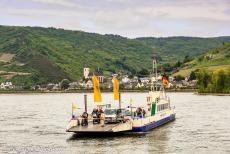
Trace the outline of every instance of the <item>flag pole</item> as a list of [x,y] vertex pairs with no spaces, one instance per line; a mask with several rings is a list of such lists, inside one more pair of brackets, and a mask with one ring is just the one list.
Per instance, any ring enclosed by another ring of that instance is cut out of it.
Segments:
[[121,109],[121,93],[119,91],[119,109]]
[[72,109],[72,113],[71,117],[73,118],[73,102],[71,108]]
[[85,93],[84,98],[85,110],[86,114],[87,112],[87,95]]

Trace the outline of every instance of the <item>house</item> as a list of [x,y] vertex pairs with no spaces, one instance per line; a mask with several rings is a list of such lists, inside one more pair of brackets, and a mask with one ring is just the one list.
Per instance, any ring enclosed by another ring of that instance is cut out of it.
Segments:
[[108,77],[106,82],[102,84],[104,85],[104,87],[109,89],[113,88],[113,86],[112,77]]
[[133,88],[133,84],[131,83],[126,83],[125,85],[124,83],[124,88],[127,89],[132,89]]
[[184,87],[188,87],[189,86],[189,82],[186,80],[182,80],[182,84]]
[[55,84],[53,87],[53,90],[60,90],[60,85],[59,84]]
[[141,83],[142,83],[146,84],[150,82],[150,79],[146,77],[142,78],[140,78]]
[[173,84],[176,88],[183,88],[183,82],[181,81],[174,81]]
[[87,89],[89,89],[93,88],[93,82],[90,80],[89,80],[85,83],[84,87]]
[[135,76],[131,79],[130,78],[130,82],[136,84],[138,83],[138,78],[139,77]]
[[78,83],[80,88],[84,88],[85,86],[85,81],[79,81]]
[[79,87],[79,86],[78,82],[72,82],[69,84],[69,88],[68,89],[72,90],[80,88]]
[[169,80],[170,82],[174,81],[174,77],[173,76],[169,76]]
[[47,83],[46,89],[48,90],[52,90],[55,85],[54,83],[49,83],[48,85]]
[[189,81],[189,86],[195,88],[197,84],[197,80],[193,80]]
[[[88,79],[90,79],[94,76],[93,75],[97,76],[98,79],[100,83],[103,83],[105,78],[105,77],[102,70],[98,68],[95,72],[89,72],[88,77]],[[85,77],[85,79],[86,79],[86,78]]]
[[4,82],[6,83],[1,83],[1,89],[12,89],[16,87],[11,83],[13,82]]
[[128,76],[124,76],[121,80],[121,83],[127,84],[125,83],[130,83],[130,78],[129,80]]
[[104,78],[105,78],[103,73],[101,69],[98,68],[94,73],[94,75],[96,75],[100,83],[103,83],[104,82]]
[[144,87],[144,83],[139,83],[134,87],[139,88]]

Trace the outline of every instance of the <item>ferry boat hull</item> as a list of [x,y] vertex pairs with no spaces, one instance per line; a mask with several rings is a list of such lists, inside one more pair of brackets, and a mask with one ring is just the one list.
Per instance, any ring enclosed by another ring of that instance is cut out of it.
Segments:
[[157,127],[167,123],[171,121],[175,120],[176,113],[175,115],[175,113],[171,115],[157,121],[153,121],[142,126],[133,126],[132,131],[137,132],[146,132],[151,130]]

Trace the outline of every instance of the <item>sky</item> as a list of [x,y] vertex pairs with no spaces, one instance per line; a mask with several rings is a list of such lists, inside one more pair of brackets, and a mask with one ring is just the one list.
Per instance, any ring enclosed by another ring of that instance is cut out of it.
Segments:
[[0,0],[0,25],[29,26],[52,27],[74,30],[78,30],[103,34],[117,34],[128,38],[145,37],[157,37],[180,36],[208,37],[225,36],[230,36],[230,0]]

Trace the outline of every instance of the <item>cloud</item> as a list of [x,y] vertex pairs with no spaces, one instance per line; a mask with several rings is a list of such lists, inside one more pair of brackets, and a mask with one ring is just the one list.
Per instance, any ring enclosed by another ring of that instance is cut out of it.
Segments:
[[32,1],[46,4],[51,4],[65,6],[69,6],[67,7],[73,6],[73,2],[70,0],[32,0]]
[[[111,33],[118,34],[129,37],[154,36],[172,36],[176,35],[205,36],[230,35],[230,12],[229,14],[230,2],[227,0],[222,0],[218,1],[212,0],[205,1],[195,0],[191,1],[177,0],[172,1],[168,0],[161,1],[151,0],[89,0],[31,0],[33,1],[25,0],[20,1],[16,0],[12,0],[11,2],[4,0],[0,2],[1,9],[0,10],[1,15],[0,20],[4,18],[4,24],[8,23],[18,25],[30,25],[39,24],[36,26],[44,25],[60,27],[67,29],[74,29],[105,34],[106,33]],[[24,22],[19,24],[18,21]]]

